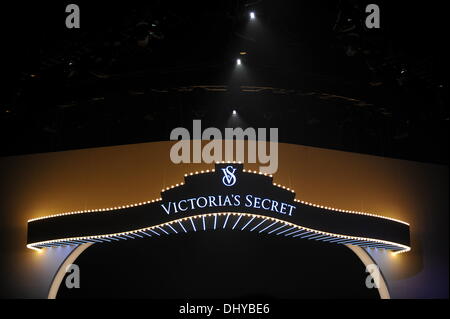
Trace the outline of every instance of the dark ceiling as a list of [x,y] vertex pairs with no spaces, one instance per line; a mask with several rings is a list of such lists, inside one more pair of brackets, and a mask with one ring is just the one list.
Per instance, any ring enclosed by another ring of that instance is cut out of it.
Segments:
[[[381,29],[367,29],[364,25],[366,1],[268,1],[221,1],[113,1],[16,2],[2,5],[2,52],[7,55],[2,60],[2,89],[0,93],[0,156],[164,140],[168,140],[170,131],[180,125],[191,128],[193,119],[202,119],[204,126],[226,127],[231,110],[237,110],[242,121],[231,125],[259,127],[279,127],[279,141],[428,162],[448,164],[448,83],[444,66],[444,10],[441,3],[433,2],[418,6],[407,1],[377,1],[381,11]],[[67,29],[64,25],[66,4],[77,2],[81,11],[81,29]],[[249,11],[255,11],[256,19],[250,22]],[[237,57],[242,58],[242,67],[236,68]]]

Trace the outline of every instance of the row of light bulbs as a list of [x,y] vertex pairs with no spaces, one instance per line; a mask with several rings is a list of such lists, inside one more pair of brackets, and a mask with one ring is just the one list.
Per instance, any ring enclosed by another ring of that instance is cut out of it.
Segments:
[[392,253],[394,254],[403,253],[411,250],[411,247],[401,244],[377,239],[361,237],[357,237],[338,234],[321,231],[301,226],[282,220],[272,217],[254,214],[231,212],[226,213],[213,213],[186,217],[157,225],[140,229],[124,232],[100,235],[65,238],[45,241],[28,244],[27,247],[31,249],[41,249],[35,247],[42,245],[49,245],[71,241],[75,241],[106,238],[111,237],[135,234],[177,223],[193,219],[206,217],[230,215],[237,216],[254,217],[267,220],[274,221],[296,228],[299,230],[310,232],[316,235],[324,235],[332,237],[336,237],[336,239],[345,239],[359,241],[367,241],[373,243],[396,246],[403,249]]
[[[319,208],[345,213],[357,214],[362,215],[391,220],[397,222],[402,223],[409,226],[409,223],[405,222],[401,220],[376,214],[368,213],[357,211],[340,209],[321,205],[316,204],[305,201],[294,199],[294,201],[307,205]],[[187,174],[184,174],[185,177],[195,175],[206,173],[215,172],[213,168],[212,170],[206,170],[191,172]],[[243,172],[250,173],[267,176],[272,178],[273,175],[260,172],[261,171],[243,169]],[[275,186],[291,192],[295,194],[295,190],[289,188],[281,184],[273,183],[273,186]],[[217,163],[226,164],[224,163],[233,164],[243,164],[239,161],[237,162],[231,161],[223,161]],[[177,184],[162,190],[162,192],[176,187],[183,184],[184,183]]]
[[63,216],[70,215],[88,213],[98,212],[102,212],[130,208],[149,204],[163,200],[161,199],[163,198],[158,198],[156,199],[127,205],[117,206],[106,208],[99,209],[85,210],[75,211],[69,212],[56,214],[39,217],[27,220],[29,221],[27,222],[31,222],[44,219]]
[[350,210],[346,210],[320,205],[300,200],[294,199],[295,202],[298,202],[302,204],[311,206],[328,210],[340,212],[345,213],[356,214],[368,216],[385,219],[390,220],[397,222],[402,223],[409,226],[409,223],[393,218],[374,214]]
[[[118,206],[108,208],[88,210],[76,211],[64,213],[49,215],[36,218],[28,220],[28,222],[31,222],[44,219],[63,216],[76,214],[107,211],[123,209],[140,206],[157,202],[163,200],[160,198],[152,200],[136,203],[130,205]],[[325,206],[312,203],[305,201],[294,199],[294,201],[302,204],[338,212],[344,213],[357,214],[361,215],[368,216],[385,219],[397,222],[402,223],[409,226],[409,223],[394,218],[368,213],[350,210],[346,210]],[[184,174],[185,177],[190,176],[207,173],[211,173],[215,172],[215,169],[197,171]],[[267,176],[272,178],[273,176],[268,174],[256,171],[248,170],[243,169],[243,172],[257,174]],[[274,186],[284,189],[293,193],[295,193],[294,190],[280,184],[273,183]],[[163,192],[185,184],[183,182],[163,189],[160,191]],[[225,164],[242,164],[242,162],[226,161],[218,162],[218,163]]]

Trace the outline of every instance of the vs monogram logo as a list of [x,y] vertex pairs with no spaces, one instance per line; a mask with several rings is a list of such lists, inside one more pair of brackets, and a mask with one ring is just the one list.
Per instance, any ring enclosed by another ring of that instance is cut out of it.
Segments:
[[224,175],[222,179],[223,184],[226,186],[233,186],[236,182],[236,178],[235,174],[234,174],[236,170],[237,169],[230,165],[224,168],[222,168]]

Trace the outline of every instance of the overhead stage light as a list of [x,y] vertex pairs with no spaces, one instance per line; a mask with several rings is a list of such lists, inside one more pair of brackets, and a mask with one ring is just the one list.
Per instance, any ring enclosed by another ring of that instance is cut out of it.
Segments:
[[236,110],[233,110],[232,113],[234,115],[238,114],[237,113]]
[[255,19],[255,14],[252,10],[249,14],[250,15],[250,19],[253,20]]
[[238,65],[241,65],[241,59],[238,58],[236,61],[237,66]]

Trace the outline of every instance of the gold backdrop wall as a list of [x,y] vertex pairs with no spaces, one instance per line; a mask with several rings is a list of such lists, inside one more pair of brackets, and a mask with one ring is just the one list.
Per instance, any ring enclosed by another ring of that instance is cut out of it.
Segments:
[[[39,216],[75,210],[116,206],[157,198],[162,188],[181,182],[184,174],[192,171],[212,168],[214,164],[174,164],[170,161],[169,151],[174,142],[156,142],[130,145],[0,158],[0,185],[2,291],[3,297],[37,297],[40,286],[33,272],[39,262],[39,255],[25,247],[27,220]],[[412,251],[394,258],[396,287],[405,297],[448,297],[448,167],[432,165],[331,150],[279,143],[279,170],[274,176],[274,182],[294,188],[297,198],[311,202],[339,208],[370,212],[410,222]],[[257,164],[246,164],[246,168],[258,170]]]

